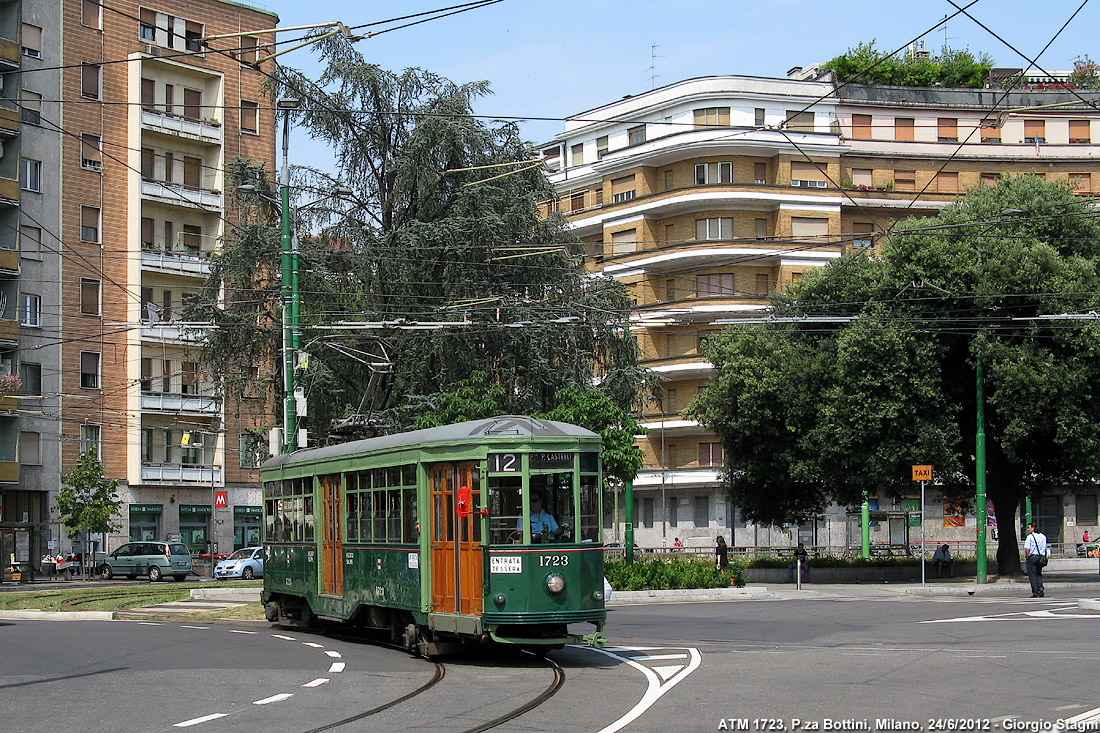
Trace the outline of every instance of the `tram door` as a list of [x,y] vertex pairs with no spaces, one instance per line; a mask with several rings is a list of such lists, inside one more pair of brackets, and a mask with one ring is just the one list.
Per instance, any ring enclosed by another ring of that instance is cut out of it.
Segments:
[[343,591],[342,515],[340,494],[341,478],[339,474],[320,476],[322,494],[321,498],[322,510],[322,541],[320,562],[321,566],[321,594],[342,597]]
[[482,613],[483,577],[481,542],[481,516],[475,513],[459,518],[457,510],[457,495],[461,486],[469,486],[471,507],[477,507],[480,502],[480,478],[477,463],[434,463],[429,467],[431,507],[432,610],[437,612],[475,614]]

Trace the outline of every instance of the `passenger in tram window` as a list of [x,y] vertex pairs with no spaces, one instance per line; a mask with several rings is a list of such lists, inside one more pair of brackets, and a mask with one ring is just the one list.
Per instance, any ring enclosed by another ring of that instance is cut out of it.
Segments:
[[[544,509],[544,499],[541,493],[533,492],[530,497],[530,519],[532,539],[533,543],[547,542],[559,536],[562,530],[553,516]],[[522,519],[518,527],[522,530]]]

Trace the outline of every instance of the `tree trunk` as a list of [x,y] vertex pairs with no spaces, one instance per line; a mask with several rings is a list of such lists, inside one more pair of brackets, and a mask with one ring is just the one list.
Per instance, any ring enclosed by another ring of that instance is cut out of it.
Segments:
[[997,562],[999,576],[1018,576],[1023,574],[1018,544],[1016,512],[1020,501],[1022,480],[1018,466],[1009,464],[999,444],[991,439],[987,445],[987,495],[993,502],[997,520],[998,537]]

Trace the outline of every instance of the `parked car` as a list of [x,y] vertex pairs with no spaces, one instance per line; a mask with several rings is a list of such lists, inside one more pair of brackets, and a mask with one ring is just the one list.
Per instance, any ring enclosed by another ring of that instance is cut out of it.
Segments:
[[612,595],[613,589],[606,577],[605,576],[603,580],[604,586],[604,599],[603,599],[605,603],[610,600]]
[[192,556],[186,545],[176,542],[128,542],[105,556],[98,569],[101,576],[106,580],[119,575],[132,579],[140,575],[147,575],[150,581],[156,582],[166,575],[170,575],[178,581],[184,580],[192,571]]
[[214,578],[218,580],[224,580],[232,578],[238,578],[249,580],[263,576],[264,552],[263,547],[251,547],[238,550],[217,564],[214,569]]

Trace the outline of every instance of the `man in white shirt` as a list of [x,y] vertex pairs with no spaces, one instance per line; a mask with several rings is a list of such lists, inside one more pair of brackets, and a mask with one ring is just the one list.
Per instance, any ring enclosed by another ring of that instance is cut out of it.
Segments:
[[1042,567],[1046,564],[1049,553],[1049,548],[1046,536],[1035,529],[1034,523],[1029,522],[1027,526],[1029,534],[1025,541],[1025,565],[1032,591],[1032,598],[1045,596],[1042,574]]
[[942,577],[942,571],[946,568],[949,573],[949,577],[953,577],[953,560],[949,551],[949,545],[945,543],[937,547],[932,559],[932,565],[936,568],[937,578]]

